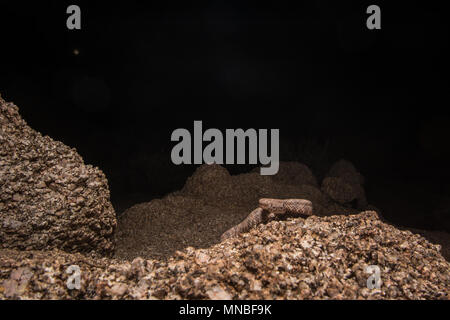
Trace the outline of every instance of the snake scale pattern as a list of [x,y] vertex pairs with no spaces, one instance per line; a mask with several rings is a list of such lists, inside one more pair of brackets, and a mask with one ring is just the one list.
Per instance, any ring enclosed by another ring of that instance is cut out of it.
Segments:
[[311,201],[303,199],[275,199],[263,198],[259,200],[259,207],[252,211],[242,222],[223,233],[221,237],[221,242],[229,238],[235,237],[243,233],[247,232],[254,227],[261,223],[265,223],[273,219],[278,215],[288,213],[298,215],[312,215],[313,209]]

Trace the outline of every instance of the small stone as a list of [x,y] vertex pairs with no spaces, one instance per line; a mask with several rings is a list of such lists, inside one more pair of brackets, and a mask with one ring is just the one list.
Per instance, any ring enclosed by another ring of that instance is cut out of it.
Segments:
[[60,211],[56,211],[55,214],[56,216],[60,217],[64,214],[64,210],[58,210]]
[[16,298],[16,297],[18,293],[18,282],[14,280],[5,280],[2,285],[4,289],[4,294],[6,298]]
[[261,281],[257,280],[256,280],[252,283],[251,288],[251,290],[255,291],[259,291],[263,288],[262,287]]
[[41,189],[46,188],[46,185],[44,181],[39,181],[36,185],[36,187]]
[[212,300],[231,300],[232,298],[232,296],[227,292],[225,290],[218,286],[216,286],[206,292],[207,296]]
[[205,264],[209,261],[210,257],[206,254],[202,252],[199,252],[196,256],[196,262],[201,265],[204,264]]
[[329,288],[331,287],[327,288],[327,293],[330,298],[334,298],[340,293],[338,289],[334,288]]
[[127,291],[128,290],[128,286],[125,284],[119,283],[121,284],[116,284],[111,287],[108,291],[109,291],[110,295],[118,298],[122,297]]
[[23,200],[23,196],[20,194],[17,193],[13,195],[13,200],[17,202],[19,202]]

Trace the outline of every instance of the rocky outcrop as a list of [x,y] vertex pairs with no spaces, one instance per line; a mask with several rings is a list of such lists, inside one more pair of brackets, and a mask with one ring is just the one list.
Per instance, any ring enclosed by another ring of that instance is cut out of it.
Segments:
[[340,160],[331,167],[327,175],[322,182],[321,190],[333,200],[342,205],[349,206],[359,209],[364,209],[368,205],[364,189],[364,177],[359,173],[351,162],[344,160]]
[[45,250],[56,248],[71,252],[90,252],[111,255],[114,249],[113,234],[116,224],[115,212],[110,202],[108,184],[104,174],[97,168],[84,164],[83,160],[76,150],[37,132],[28,126],[19,114],[18,107],[11,103],[7,103],[0,96],[0,248],[28,250],[32,249]]
[[[24,298],[41,299],[282,299],[450,299],[450,264],[442,257],[439,246],[431,244],[421,236],[407,231],[402,231],[379,220],[376,212],[365,212],[358,215],[298,218],[264,224],[237,238],[229,239],[208,249],[195,249],[190,247],[178,252],[167,261],[147,260],[139,257],[130,262],[121,262],[116,260],[88,258],[79,254],[69,254],[58,251],[44,252],[21,252],[10,250],[0,250],[0,299]],[[66,284],[70,275],[65,272],[71,264],[79,266],[81,274],[81,289],[69,290]],[[368,288],[369,266],[378,266],[380,273],[380,288]]]

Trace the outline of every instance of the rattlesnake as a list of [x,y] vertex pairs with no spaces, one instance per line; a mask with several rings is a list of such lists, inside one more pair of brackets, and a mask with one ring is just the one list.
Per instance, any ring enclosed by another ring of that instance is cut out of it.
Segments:
[[221,241],[223,241],[229,238],[238,236],[239,234],[247,232],[252,228],[261,223],[264,223],[275,218],[277,215],[289,213],[299,215],[312,215],[312,205],[311,201],[303,199],[273,199],[263,198],[259,200],[259,207],[254,210],[239,224],[231,228],[222,234]]

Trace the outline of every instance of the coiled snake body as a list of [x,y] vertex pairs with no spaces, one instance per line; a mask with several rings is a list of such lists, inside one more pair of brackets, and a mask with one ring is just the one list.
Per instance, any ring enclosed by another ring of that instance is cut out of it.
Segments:
[[238,236],[239,234],[247,232],[252,228],[261,223],[274,219],[277,215],[291,213],[289,214],[304,215],[312,215],[312,211],[313,209],[311,201],[303,199],[275,199],[263,198],[259,200],[259,207],[252,211],[242,222],[223,233],[221,237],[221,242],[229,238]]

